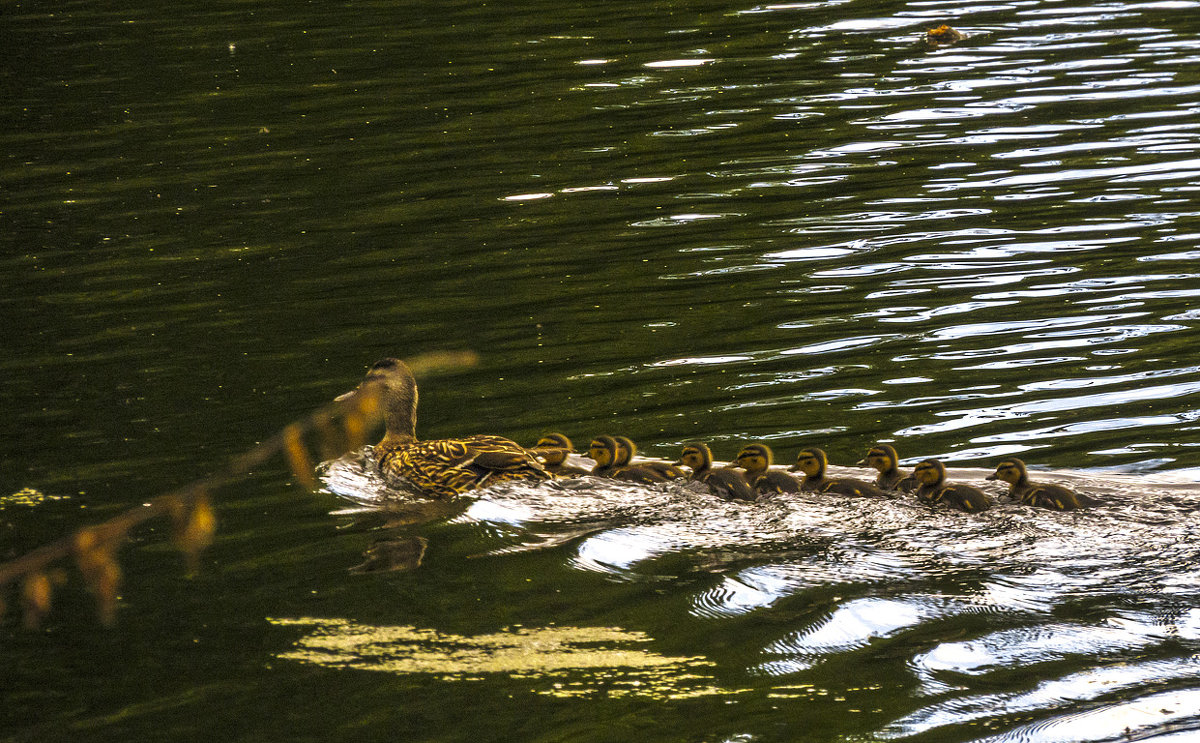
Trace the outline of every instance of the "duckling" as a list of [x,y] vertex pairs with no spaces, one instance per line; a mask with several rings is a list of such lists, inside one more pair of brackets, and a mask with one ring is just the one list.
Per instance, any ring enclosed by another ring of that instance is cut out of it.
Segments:
[[[633,472],[639,481],[643,474],[654,482],[666,482],[687,477],[687,473],[676,465],[666,462],[649,460],[633,464],[632,459],[638,452],[637,446],[630,438],[623,436],[614,436],[618,446],[616,465],[624,468],[624,472]],[[625,476],[618,479],[631,479]]]
[[1029,479],[1025,464],[1020,459],[1010,458],[1000,462],[995,472],[985,479],[990,480],[1000,480],[1010,484],[1010,495],[1018,497],[1023,504],[1050,509],[1064,511],[1097,505],[1102,502],[1089,496],[1077,493],[1065,487],[1054,484],[1035,484]]
[[605,435],[594,437],[589,445],[588,455],[596,464],[589,474],[600,477],[612,477],[618,469],[617,461],[619,452],[619,445],[613,437]]
[[992,506],[991,498],[980,489],[964,484],[949,484],[945,483],[946,471],[944,465],[939,460],[929,459],[921,462],[914,469],[914,475],[921,486],[915,491],[918,499],[931,505],[943,502],[961,510],[969,512],[977,512],[986,510]]
[[766,444],[748,444],[736,456],[736,463],[746,471],[745,478],[755,489],[761,495],[787,493],[799,493],[801,489],[801,482],[787,473],[769,469],[773,463],[773,452]]
[[916,489],[918,484],[914,476],[910,474],[906,475],[898,467],[898,454],[894,447],[882,443],[870,449],[865,458],[857,464],[873,467],[880,472],[874,484],[879,488],[886,491],[896,491],[909,493]]
[[533,447],[537,456],[542,462],[545,469],[556,477],[565,478],[575,477],[589,474],[590,470],[566,464],[567,454],[575,452],[574,446],[568,437],[560,433],[550,433],[541,437]]
[[943,24],[935,28],[928,29],[923,40],[928,48],[938,48],[952,45],[966,38],[963,33],[945,24]]
[[707,445],[702,443],[694,443],[684,447],[677,465],[686,465],[692,469],[691,480],[704,483],[712,493],[722,498],[752,501],[757,500],[757,493],[740,473],[730,469],[712,469],[713,461],[711,451]]
[[603,435],[593,439],[589,447],[589,455],[598,464],[590,473],[597,476],[644,484],[652,484],[664,482],[667,480],[652,469],[629,463],[636,446],[628,438]]
[[512,480],[541,481],[553,478],[529,451],[509,439],[491,435],[478,435],[459,438],[419,441],[415,434],[418,393],[415,379],[410,369],[398,358],[385,358],[372,366],[358,389],[377,385],[380,392],[380,406],[384,413],[385,434],[374,450],[380,472],[385,478],[411,490],[437,498],[450,498],[474,489]]
[[825,474],[828,462],[825,452],[818,448],[805,448],[798,453],[796,462],[788,471],[802,471],[806,476],[801,485],[801,492],[815,492],[857,496],[887,497],[887,493],[871,483],[851,478],[827,478]]

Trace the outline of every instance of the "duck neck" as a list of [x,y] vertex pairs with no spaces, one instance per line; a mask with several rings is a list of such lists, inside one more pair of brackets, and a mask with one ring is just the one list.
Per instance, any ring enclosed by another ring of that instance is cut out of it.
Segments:
[[1033,489],[1033,485],[1029,479],[1027,474],[1022,473],[1018,480],[1010,484],[1010,494],[1014,496],[1020,497],[1024,495],[1028,492]]
[[415,385],[395,392],[396,396],[387,406],[387,412],[385,418],[385,435],[380,445],[386,447],[394,447],[413,443],[418,440],[415,434],[417,402],[418,395]]

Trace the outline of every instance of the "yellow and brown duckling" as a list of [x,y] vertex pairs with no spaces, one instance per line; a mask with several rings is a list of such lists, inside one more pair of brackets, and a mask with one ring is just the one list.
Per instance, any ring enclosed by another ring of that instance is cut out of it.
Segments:
[[1011,458],[1000,461],[995,472],[985,479],[1002,481],[1010,484],[1010,495],[1018,497],[1023,504],[1038,507],[1063,511],[1098,505],[1100,501],[1056,484],[1043,484],[1033,483],[1029,478],[1025,464],[1020,459]]
[[878,497],[887,497],[887,493],[871,483],[853,478],[829,478],[825,475],[828,463],[827,456],[820,448],[805,448],[798,453],[796,463],[788,470],[804,472],[805,477],[801,484],[801,492],[816,492],[855,496]]
[[[589,455],[597,464],[590,473],[595,476],[645,484],[652,484],[665,482],[673,478],[668,478],[651,468],[629,464],[636,446],[626,438],[602,435],[594,438],[589,445]],[[624,438],[624,444],[620,439]]]
[[711,493],[723,498],[753,501],[757,499],[757,494],[742,474],[730,469],[714,469],[711,451],[707,445],[702,443],[693,443],[685,446],[676,465],[685,465],[692,469],[691,480],[704,483]]
[[785,472],[769,469],[773,463],[773,452],[766,444],[747,444],[737,455],[735,462],[746,471],[745,478],[760,495],[788,493],[798,493],[802,490],[800,481]]
[[575,452],[573,444],[568,437],[561,433],[550,433],[541,437],[533,447],[537,456],[542,462],[545,469],[557,477],[575,477],[589,474],[590,470],[566,464],[567,455]]
[[618,468],[617,462],[620,446],[612,436],[602,435],[591,439],[588,450],[588,456],[596,463],[590,474],[600,477],[612,477]]
[[924,37],[924,42],[927,47],[932,48],[938,48],[950,46],[967,38],[963,33],[945,24],[934,28],[928,29]]
[[449,498],[474,489],[512,480],[541,481],[553,478],[529,451],[509,439],[498,436],[480,435],[459,438],[419,441],[415,434],[418,393],[415,379],[410,369],[400,359],[386,358],[373,365],[358,388],[377,384],[380,394],[380,406],[384,413],[385,435],[374,448],[379,470],[385,478],[407,489],[438,498]]
[[869,451],[866,456],[859,464],[875,468],[879,473],[875,482],[876,486],[885,491],[895,491],[909,493],[915,490],[918,485],[915,477],[911,474],[906,474],[898,468],[899,457],[894,447],[884,444],[873,446]]
[[638,452],[637,446],[630,438],[623,436],[614,436],[618,446],[616,465],[623,468],[623,475],[617,479],[630,479],[641,482],[666,482],[687,477],[687,473],[672,463],[661,461],[647,460],[633,464],[632,459]]
[[917,499],[932,505],[943,503],[967,512],[977,512],[986,510],[992,506],[991,498],[981,490],[969,485],[945,482],[946,472],[944,465],[936,459],[929,459],[921,462],[914,469],[914,475],[920,485],[916,492]]

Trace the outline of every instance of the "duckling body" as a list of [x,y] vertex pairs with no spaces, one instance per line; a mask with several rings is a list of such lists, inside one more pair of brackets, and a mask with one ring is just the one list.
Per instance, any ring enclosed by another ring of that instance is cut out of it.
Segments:
[[723,498],[751,501],[757,500],[757,494],[742,474],[730,469],[714,469],[711,451],[707,445],[702,443],[685,445],[680,459],[676,464],[686,465],[692,469],[691,480],[704,483],[711,493]]
[[760,495],[791,493],[800,493],[801,484],[799,480],[785,472],[769,469],[773,463],[773,451],[765,444],[751,444],[744,447],[735,459],[736,463],[745,470],[745,478]]
[[536,454],[541,461],[545,469],[556,477],[563,478],[576,477],[589,474],[590,470],[566,464],[567,455],[575,452],[574,446],[568,437],[560,433],[550,433],[541,437],[533,447]]
[[616,465],[621,469],[613,476],[619,479],[645,483],[657,483],[666,482],[687,477],[687,473],[677,466],[667,462],[651,461],[645,461],[634,464],[631,460],[638,450],[636,445],[630,438],[623,436],[614,437],[618,445]]
[[873,484],[853,478],[827,478],[826,473],[828,462],[825,452],[818,448],[809,448],[800,450],[796,462],[789,470],[803,472],[805,477],[801,484],[801,492],[815,492],[864,497],[887,497],[887,493]]
[[865,458],[859,464],[870,466],[879,472],[875,482],[876,486],[882,490],[909,493],[915,490],[918,486],[916,479],[913,475],[905,473],[898,468],[898,455],[894,447],[885,444],[873,447],[869,450]]
[[995,473],[985,479],[1002,481],[1010,484],[1010,495],[1019,498],[1022,503],[1026,505],[1062,511],[1075,510],[1080,508],[1098,505],[1100,501],[1056,484],[1042,484],[1034,483],[1030,480],[1024,463],[1015,457],[999,462]]
[[437,498],[450,498],[474,489],[512,480],[541,481],[552,477],[529,451],[507,438],[489,435],[478,435],[461,438],[420,441],[415,437],[416,414],[418,394],[415,379],[406,364],[396,358],[386,358],[373,365],[360,386],[378,385],[385,422],[385,436],[374,448],[380,473],[388,480],[408,489]]
[[977,512],[989,509],[992,505],[991,498],[982,490],[966,484],[945,483],[946,473],[944,465],[939,460],[929,459],[918,464],[914,469],[914,475],[921,486],[915,491],[918,499],[931,505],[943,503],[967,512]]

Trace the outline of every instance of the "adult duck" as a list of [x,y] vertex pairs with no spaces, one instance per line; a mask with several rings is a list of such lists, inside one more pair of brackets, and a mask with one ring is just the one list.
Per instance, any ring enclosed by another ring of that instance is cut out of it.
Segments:
[[358,389],[374,386],[377,390],[386,428],[383,438],[374,448],[379,471],[389,481],[407,490],[438,498],[450,498],[478,488],[513,480],[541,481],[553,478],[529,451],[507,438],[487,435],[420,441],[415,434],[418,394],[416,381],[409,367],[397,358],[386,358],[372,365]]
[[1080,494],[1060,485],[1035,483],[1030,480],[1024,463],[1021,459],[1012,458],[1001,461],[994,472],[985,479],[1002,481],[1010,484],[1010,495],[1019,498],[1022,503],[1026,505],[1062,511],[1074,510],[1100,504],[1099,500]]
[[986,510],[992,506],[992,500],[984,491],[969,485],[946,482],[946,471],[944,465],[937,459],[929,459],[921,462],[914,469],[914,475],[920,485],[915,492],[918,499],[931,505],[942,503],[967,512],[977,512]]
[[818,448],[806,448],[799,451],[795,464],[788,469],[792,471],[800,471],[806,475],[801,484],[801,492],[814,492],[866,497],[887,497],[887,493],[873,484],[853,478],[830,478],[825,475],[828,463],[826,452]]

